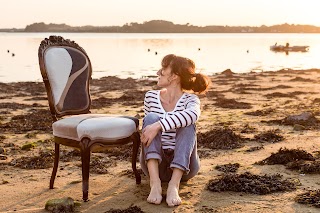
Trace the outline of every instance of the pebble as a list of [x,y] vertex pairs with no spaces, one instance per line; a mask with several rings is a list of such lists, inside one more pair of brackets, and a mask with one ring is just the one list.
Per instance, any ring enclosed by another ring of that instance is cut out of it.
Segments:
[[0,160],[6,160],[7,158],[7,156],[0,154]]

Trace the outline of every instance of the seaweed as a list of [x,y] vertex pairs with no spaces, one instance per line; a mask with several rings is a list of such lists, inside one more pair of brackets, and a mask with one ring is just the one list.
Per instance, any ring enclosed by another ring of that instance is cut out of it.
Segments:
[[[125,169],[127,170],[123,170],[120,175],[121,176],[126,176],[133,179],[135,178],[135,174],[132,169]],[[142,170],[143,169],[139,169],[138,167],[137,171],[141,176],[145,176],[145,175]]]
[[290,162],[296,161],[299,160],[309,160],[313,161],[315,160],[313,156],[309,153],[303,150],[297,149],[292,149],[280,148],[278,152],[277,153],[273,153],[267,158],[263,160],[256,163],[256,164],[260,165],[264,165],[266,164],[271,165],[278,164],[282,164],[284,165]]
[[303,125],[301,126],[308,128],[306,129],[315,128],[319,128],[320,121],[316,118],[312,112],[304,112],[298,115],[291,115],[279,120],[272,120],[266,121],[262,121],[260,122],[273,123],[280,125],[289,125],[287,126]]
[[73,160],[81,160],[80,155],[81,157],[80,150],[76,149],[74,149],[70,151],[62,150],[60,153],[60,160],[64,161],[65,162],[69,162]]
[[240,174],[225,173],[222,177],[215,179],[210,180],[208,184],[208,190],[215,192],[228,191],[243,192],[262,195],[282,191],[292,191],[296,189],[296,183],[287,179],[282,181],[282,175],[278,174],[272,175],[268,175],[266,174],[262,176],[260,175],[255,175],[248,172],[244,172],[246,173]]
[[124,160],[131,161],[132,153],[132,144],[125,144],[125,145],[117,147],[113,147],[109,149],[104,150],[103,153],[105,153],[112,158],[119,160]]
[[34,109],[30,111],[32,112],[23,115],[19,115],[13,116],[11,120],[10,121],[6,123],[0,124],[0,132],[9,132],[18,133],[18,134],[36,130],[43,131],[48,133],[51,132],[52,119],[50,111],[47,109]]
[[306,161],[301,160],[297,161],[289,162],[290,163],[286,164],[286,168],[289,169],[293,170],[297,170],[301,173],[306,174],[320,174],[320,161]]
[[125,209],[111,209],[105,212],[106,213],[144,213],[144,211],[142,211],[140,207],[136,206],[130,206],[129,208]]
[[253,146],[255,147],[251,147],[244,151],[249,152],[251,152],[256,151],[261,149],[265,149],[264,148],[263,146]]
[[252,108],[251,103],[239,102],[234,99],[219,98],[221,97],[217,98],[216,103],[214,105],[222,108],[235,109],[248,109]]
[[263,110],[259,110],[248,112],[243,113],[247,115],[258,116],[266,116],[274,112],[275,110],[270,108],[268,109]]
[[243,142],[245,141],[245,138],[243,138],[239,135],[235,134],[231,129],[227,128],[216,128],[204,133],[199,133],[197,137],[198,139],[199,145],[205,147],[212,149],[230,149],[239,148],[243,146]]
[[240,166],[240,164],[238,163],[233,163],[235,164],[230,163],[229,164],[219,165],[216,166],[215,169],[222,172],[229,173],[227,172],[235,173],[238,169]]
[[266,142],[273,143],[279,142],[284,140],[284,136],[283,136],[277,133],[281,131],[278,129],[272,129],[274,130],[269,130],[265,132],[259,133],[261,134],[254,135],[254,139],[262,143]]
[[108,172],[107,168],[108,169],[111,166],[115,166],[116,164],[116,162],[108,158],[98,157],[99,156],[94,156],[90,161],[90,172],[98,174],[107,174]]
[[249,125],[250,124],[245,124],[243,127],[243,129],[241,129],[241,133],[250,133],[255,132],[256,128]]
[[311,190],[307,192],[297,195],[294,200],[295,200],[295,202],[302,204],[310,204],[310,205],[315,207],[320,208],[320,189],[316,190]]
[[29,157],[25,157],[25,156],[18,159],[15,159],[10,162],[9,165],[17,167],[24,169],[43,169],[52,167],[54,156],[52,151],[48,152],[49,151],[45,152],[40,150],[38,156]]

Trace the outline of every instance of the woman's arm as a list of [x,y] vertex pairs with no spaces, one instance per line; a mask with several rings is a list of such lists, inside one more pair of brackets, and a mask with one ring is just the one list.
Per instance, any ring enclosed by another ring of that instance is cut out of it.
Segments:
[[199,118],[201,113],[200,106],[200,99],[195,95],[189,95],[189,97],[187,97],[186,103],[186,107],[185,109],[181,111],[177,111],[168,116],[165,117],[167,118],[160,119],[160,123],[161,125],[162,131],[167,131],[172,129],[176,129],[181,127],[185,127],[195,123]]
[[[154,138],[158,133],[160,130],[161,132],[161,126],[159,122],[157,122],[147,126],[143,129],[142,130],[141,138],[141,142],[146,146],[148,147]],[[154,102],[154,95],[152,92],[150,95],[150,91],[146,93],[144,100],[144,110],[145,118],[150,112],[150,102]]]
[[145,127],[142,131],[141,137],[141,141],[144,145],[148,147],[161,129],[161,126],[159,122],[155,122],[155,123],[149,125]]

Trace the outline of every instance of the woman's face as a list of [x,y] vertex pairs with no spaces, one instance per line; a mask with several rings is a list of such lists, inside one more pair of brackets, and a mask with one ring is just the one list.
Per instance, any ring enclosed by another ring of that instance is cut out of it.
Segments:
[[161,68],[161,69],[157,71],[158,79],[157,85],[161,87],[165,87],[171,84],[172,75],[174,75],[171,72],[171,67],[169,66],[165,68]]

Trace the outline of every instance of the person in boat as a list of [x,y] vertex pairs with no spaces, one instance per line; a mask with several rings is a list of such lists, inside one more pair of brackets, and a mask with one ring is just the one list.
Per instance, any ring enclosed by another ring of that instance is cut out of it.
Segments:
[[208,88],[210,84],[210,79],[205,75],[199,73],[195,73],[195,64],[192,60],[172,54],[169,54],[162,59],[162,68],[157,72],[158,78],[157,85],[163,89],[159,90],[153,90],[149,91],[145,94],[144,105],[144,110],[145,116],[143,120],[142,134],[141,135],[142,149],[140,155],[140,162],[143,172],[149,177],[150,183],[150,192],[147,201],[154,204],[160,204],[162,200],[162,187],[161,182],[168,182],[166,197],[167,206],[173,207],[181,204],[181,199],[179,195],[179,189],[180,181],[186,181],[195,176],[198,172],[200,168],[200,161],[197,151],[196,122],[200,116],[200,101],[198,97],[195,93],[204,93]]

